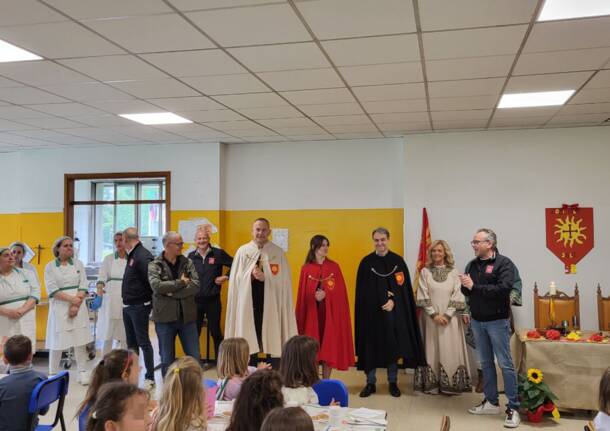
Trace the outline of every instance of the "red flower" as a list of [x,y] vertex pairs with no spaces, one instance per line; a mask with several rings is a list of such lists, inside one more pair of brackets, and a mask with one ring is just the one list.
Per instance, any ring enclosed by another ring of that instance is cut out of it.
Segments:
[[546,331],[546,338],[549,340],[559,340],[561,335],[559,331],[553,329],[549,329],[551,330]]
[[527,332],[527,337],[533,339],[537,339],[541,337],[541,334],[536,330],[532,330]]

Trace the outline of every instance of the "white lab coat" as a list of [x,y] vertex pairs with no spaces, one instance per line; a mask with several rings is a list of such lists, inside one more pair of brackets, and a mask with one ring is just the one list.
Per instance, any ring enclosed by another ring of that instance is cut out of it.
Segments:
[[71,347],[86,345],[93,340],[89,322],[88,310],[85,301],[81,304],[77,315],[73,318],[68,317],[70,303],[53,298],[55,294],[61,291],[71,295],[76,295],[78,290],[88,292],[88,285],[84,265],[77,259],[72,259],[65,265],[61,265],[57,258],[46,265],[44,278],[49,300],[49,308],[46,337],[46,348],[50,350],[65,350]]
[[[11,309],[15,309],[21,307],[28,299],[33,298],[38,302],[40,299],[40,286],[33,280],[29,271],[25,271],[21,269],[13,268],[13,271],[7,276],[0,276],[0,307],[5,307]],[[11,319],[5,316],[0,316],[0,336],[26,335],[32,342],[32,346],[35,351],[36,343],[36,310],[34,308],[18,319]]]
[[118,256],[118,252],[105,257],[100,268],[98,279],[98,283],[104,284],[104,293],[101,307],[98,313],[98,317],[96,338],[103,341],[118,340],[124,343],[126,342],[126,337],[123,319],[123,305],[121,292],[123,275],[125,271],[127,260]]

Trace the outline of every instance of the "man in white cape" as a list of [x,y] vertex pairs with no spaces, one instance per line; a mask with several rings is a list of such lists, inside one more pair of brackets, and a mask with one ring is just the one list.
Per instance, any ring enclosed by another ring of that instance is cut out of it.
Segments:
[[[292,291],[290,269],[284,251],[278,246],[269,241],[270,229],[269,221],[263,218],[254,221],[252,233],[254,240],[241,246],[236,253],[230,275],[225,330],[225,337],[243,337],[248,341],[252,362],[256,362],[256,353],[265,353],[276,358],[280,357],[283,344],[290,338],[297,334],[296,319],[292,299]],[[275,361],[271,360],[272,366]]]

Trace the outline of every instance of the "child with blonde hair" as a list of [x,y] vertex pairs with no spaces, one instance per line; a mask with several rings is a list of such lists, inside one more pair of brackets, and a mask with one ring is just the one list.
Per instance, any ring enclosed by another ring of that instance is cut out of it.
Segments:
[[207,424],[207,406],[205,398],[205,391],[203,385],[203,372],[198,362],[188,355],[175,361],[169,368],[164,381],[163,389],[158,409],[153,415],[153,431],[205,431]]
[[[247,365],[250,359],[247,339],[237,337],[224,339],[219,346],[219,352],[217,364],[217,369],[219,378],[218,383],[218,389],[216,393],[216,400],[230,401],[236,398],[239,393],[243,381],[251,374],[258,369]],[[269,368],[269,364],[259,363],[258,368]]]

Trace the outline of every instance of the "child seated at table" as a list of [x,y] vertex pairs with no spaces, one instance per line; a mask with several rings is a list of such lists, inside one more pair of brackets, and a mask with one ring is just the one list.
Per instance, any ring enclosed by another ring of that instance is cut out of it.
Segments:
[[133,384],[137,386],[139,378],[140,369],[138,355],[131,351],[123,349],[114,349],[107,353],[94,369],[92,373],[92,377],[85,398],[77,410],[76,415],[78,418],[81,430],[84,429],[89,413],[91,407],[95,402],[101,386],[106,383],[114,381],[123,381]]
[[103,385],[100,389],[99,393],[95,402],[91,407],[91,414],[88,419],[87,424],[86,431],[148,431],[151,423],[151,419],[148,412],[149,396],[148,392],[132,384],[122,381],[114,381]]
[[262,424],[267,414],[275,408],[284,406],[284,399],[282,393],[282,382],[280,374],[276,371],[268,369],[264,369],[256,372],[244,380],[240,391],[234,403],[229,425],[226,431],[259,431]]
[[314,431],[314,426],[311,418],[301,407],[288,407],[286,408],[276,408],[269,413],[262,424],[261,431]]
[[271,366],[263,362],[259,363],[257,368],[247,365],[250,359],[249,352],[249,347],[247,339],[237,337],[224,339],[220,344],[218,357],[217,368],[219,378],[216,399],[219,400],[230,401],[236,398],[243,382],[247,377],[258,369],[267,368]]
[[607,368],[601,379],[599,389],[599,411],[594,420],[593,423],[595,431],[610,431],[610,368]]
[[29,419],[28,408],[32,392],[37,384],[46,379],[45,375],[32,369],[32,345],[30,339],[23,335],[14,335],[6,340],[3,347],[3,360],[8,366],[9,375],[0,380],[0,429],[26,431]]
[[319,380],[318,371],[317,355],[319,347],[318,341],[311,337],[303,335],[299,335],[291,338],[283,345],[282,354],[280,365],[280,372],[283,382],[282,392],[286,403],[295,402],[299,405],[310,404],[318,404],[319,402],[317,395],[312,387]]
[[203,383],[203,372],[198,361],[189,356],[185,356],[175,361],[169,368],[164,380],[163,389],[158,408],[153,415],[153,431],[205,431],[207,424],[208,410]]

